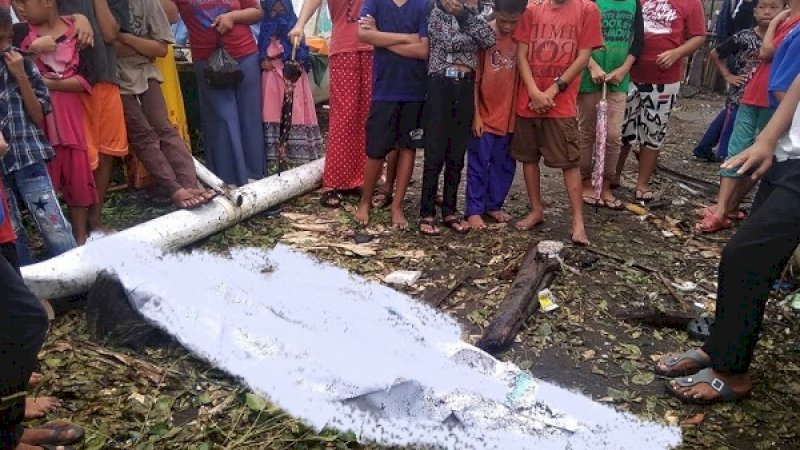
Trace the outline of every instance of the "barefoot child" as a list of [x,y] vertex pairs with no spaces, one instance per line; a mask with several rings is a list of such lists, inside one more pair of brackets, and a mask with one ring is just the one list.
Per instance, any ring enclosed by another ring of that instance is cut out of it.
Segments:
[[10,212],[8,219],[13,226],[17,238],[16,247],[21,265],[33,264],[34,260],[27,243],[27,239],[18,205],[23,204],[28,210],[43,238],[49,255],[56,256],[69,250],[76,246],[71,227],[63,214],[47,171],[47,163],[54,158],[54,150],[48,142],[38,124],[43,123],[45,114],[51,111],[50,98],[42,76],[31,61],[23,58],[14,48],[10,48],[12,27],[10,11],[0,7],[0,49],[7,49],[0,67],[0,91],[7,93],[8,120],[3,122],[2,133],[9,145],[8,153],[0,161]]
[[[780,72],[791,80],[800,68],[793,63],[799,61],[795,54],[789,59],[781,58],[781,61],[773,61],[777,47],[790,43],[788,37],[800,23],[800,0],[791,0],[790,9],[776,15],[767,28],[761,48],[760,55],[762,60],[745,89],[737,113],[728,149],[728,158],[734,157],[751,145],[770,119],[778,102],[771,104],[769,94],[770,73]],[[703,233],[710,233],[729,228],[732,224],[731,219],[742,219],[744,214],[739,211],[739,205],[750,190],[755,186],[753,179],[740,177],[735,170],[723,169],[720,172],[721,180],[717,203],[711,207],[697,211],[702,218],[695,226],[696,230]],[[759,7],[769,6],[769,1]]]
[[153,63],[154,58],[166,55],[168,46],[173,40],[171,28],[164,9],[170,8],[177,14],[177,7],[168,0],[129,0],[130,16],[135,19],[128,30],[119,34],[115,43],[123,106],[128,136],[131,143],[131,150],[147,170],[162,195],[168,196],[177,208],[190,209],[206,203],[214,196],[210,191],[199,189],[193,160],[178,132],[169,120],[167,109],[160,87],[163,78]]
[[[626,99],[630,81],[629,71],[642,52],[644,31],[641,8],[638,0],[596,0],[603,19],[604,48],[594,51],[589,61],[588,69],[583,72],[578,101],[579,143],[581,151],[581,162],[580,167],[583,184],[583,201],[590,205],[597,205],[616,210],[622,208],[622,202],[615,197],[611,191],[611,181],[614,175],[620,153],[622,125],[624,118]],[[600,197],[596,199],[592,181],[592,163],[596,138],[597,106],[601,100],[604,83],[607,91],[607,135],[603,173],[603,181]]]
[[392,225],[400,230],[408,227],[402,204],[412,173],[416,148],[421,147],[421,126],[422,110],[425,99],[428,50],[427,25],[429,7],[427,0],[365,0],[361,15],[358,32],[359,40],[374,46],[372,105],[367,123],[367,161],[364,171],[364,183],[358,208],[355,214],[355,220],[364,226],[368,223],[373,194],[383,169],[384,160],[392,150],[399,147],[396,177],[396,187],[391,206]]
[[[286,86],[283,74],[284,63],[291,59],[293,45],[288,36],[288,32],[293,28],[297,21],[291,2],[287,0],[265,0],[264,5],[264,18],[260,26],[258,45],[262,71],[263,112],[264,132],[267,156],[268,161],[276,161],[278,156],[278,143],[280,136],[281,110]],[[300,77],[294,86],[292,119],[284,160],[295,163],[304,163],[315,160],[323,156],[323,141],[317,119],[309,78],[307,72],[310,66],[308,45],[301,43],[295,55],[301,69]]]
[[515,170],[515,162],[510,156],[509,151],[515,119],[514,102],[518,80],[516,59],[517,45],[512,35],[527,5],[527,0],[497,0],[494,5],[494,19],[490,24],[496,36],[495,47],[479,52],[475,85],[475,110],[472,127],[474,136],[470,140],[468,146],[468,157],[465,213],[471,229],[478,230],[487,227],[481,215],[486,214],[499,223],[506,223],[512,218],[501,209],[513,181]]
[[576,105],[581,73],[587,66],[593,49],[603,46],[600,12],[593,2],[583,0],[536,0],[528,6],[514,34],[514,38],[518,43],[517,59],[521,80],[517,95],[517,117],[510,155],[522,163],[531,212],[517,223],[516,228],[521,231],[530,230],[543,221],[543,204],[541,196],[539,160],[543,158],[546,166],[562,170],[572,213],[571,238],[574,243],[585,246],[589,243],[584,227],[581,177],[579,168],[580,158]]
[[438,229],[434,226],[435,206],[440,174],[444,168],[444,181],[442,215],[444,225],[459,233],[467,233],[470,228],[468,223],[457,214],[457,195],[464,164],[464,158],[469,139],[471,123],[474,117],[474,82],[478,51],[490,48],[495,45],[495,33],[485,20],[478,16],[477,1],[463,3],[458,0],[437,0],[434,4],[429,20],[428,30],[431,44],[428,72],[429,76],[428,97],[426,103],[425,145],[420,214],[420,232],[425,235],[438,235]]
[[53,112],[45,117],[45,133],[56,152],[55,158],[47,165],[56,190],[61,192],[67,205],[75,239],[78,245],[82,245],[87,241],[89,231],[88,214],[89,208],[99,202],[93,174],[90,166],[85,131],[84,112],[80,94],[84,92],[91,92],[91,87],[85,78],[78,73],[79,59],[74,23],[60,16],[56,0],[23,0],[22,4],[28,25],[28,32],[21,45],[21,49],[25,51],[34,40],[41,36],[51,36],[57,43],[54,51],[36,55],[34,61],[43,76],[51,97]]

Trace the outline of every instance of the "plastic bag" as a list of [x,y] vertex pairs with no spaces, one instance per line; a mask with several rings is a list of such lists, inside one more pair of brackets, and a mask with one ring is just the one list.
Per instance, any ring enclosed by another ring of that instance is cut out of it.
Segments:
[[210,57],[207,65],[204,71],[204,75],[207,81],[211,86],[220,87],[236,87],[243,79],[243,73],[239,64],[221,45]]

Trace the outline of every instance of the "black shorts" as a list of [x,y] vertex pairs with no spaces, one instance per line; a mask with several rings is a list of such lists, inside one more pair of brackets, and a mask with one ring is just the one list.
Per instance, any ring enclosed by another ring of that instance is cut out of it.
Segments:
[[372,159],[384,159],[389,153],[397,148],[415,149],[423,147],[422,117],[424,102],[393,102],[373,101],[366,126],[367,142],[367,156]]

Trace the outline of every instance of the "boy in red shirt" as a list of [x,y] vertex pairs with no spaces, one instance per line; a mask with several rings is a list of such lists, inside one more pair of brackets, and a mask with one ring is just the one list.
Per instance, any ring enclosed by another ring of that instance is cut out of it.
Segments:
[[623,144],[612,186],[617,186],[632,145],[639,143],[639,172],[635,192],[635,200],[650,201],[654,196],[649,187],[650,179],[657,165],[658,151],[664,143],[670,114],[675,105],[681,82],[684,76],[684,59],[690,56],[705,43],[705,17],[701,0],[642,0],[641,4],[644,23],[644,45],[642,53],[631,70],[631,79],[626,108],[626,114],[622,140]]
[[[515,121],[514,105],[516,89],[518,82],[517,57],[517,45],[512,35],[527,6],[527,0],[496,0],[494,6],[494,19],[490,24],[495,33],[496,43],[494,47],[479,52],[475,83],[475,109],[472,129],[474,137],[469,140],[466,194],[466,216],[471,229],[479,230],[487,227],[481,215],[486,214],[499,223],[507,223],[512,218],[501,209],[513,181],[515,170],[515,163],[509,152]],[[498,92],[509,92],[513,95],[497,95]]]
[[543,157],[546,166],[563,170],[565,184],[572,212],[571,238],[574,243],[585,246],[589,243],[584,226],[582,204],[582,185],[579,167],[580,159],[576,104],[582,71],[587,67],[592,50],[604,45],[599,8],[589,0],[532,0],[514,33],[514,40],[518,42],[517,58],[521,81],[517,95],[517,117],[511,149],[511,157],[522,163],[531,212],[515,225],[519,231],[528,231],[543,221],[543,204],[541,198],[539,160]]

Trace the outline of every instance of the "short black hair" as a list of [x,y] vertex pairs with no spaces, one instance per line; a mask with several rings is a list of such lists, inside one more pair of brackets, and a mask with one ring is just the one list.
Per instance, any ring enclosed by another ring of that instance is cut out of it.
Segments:
[[528,0],[495,0],[494,11],[503,13],[512,14],[516,14],[524,12],[528,4]]
[[7,30],[11,29],[13,25],[12,16],[9,8],[4,7],[0,7],[0,29]]

